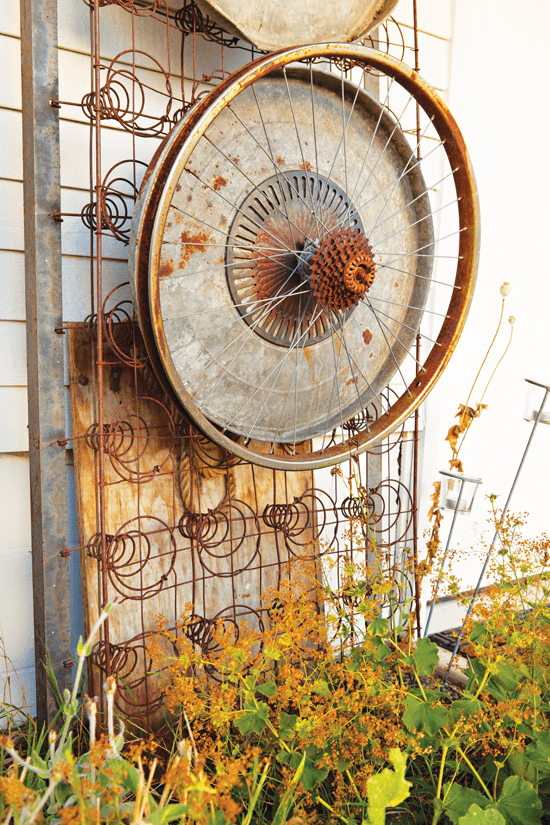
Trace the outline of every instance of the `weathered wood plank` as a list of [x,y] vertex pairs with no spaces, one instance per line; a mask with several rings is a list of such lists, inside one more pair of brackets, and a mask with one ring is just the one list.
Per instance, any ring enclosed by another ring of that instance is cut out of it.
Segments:
[[[245,620],[256,627],[266,620],[262,593],[277,586],[281,575],[288,575],[283,565],[291,556],[280,533],[267,526],[262,517],[265,507],[275,502],[291,502],[313,486],[313,473],[286,474],[247,465],[229,466],[217,447],[184,426],[178,412],[172,419],[169,405],[150,370],[125,364],[108,351],[103,406],[106,425],[104,474],[101,479],[94,412],[98,403],[94,388],[94,337],[80,326],[68,330],[70,384],[77,500],[86,627],[90,627],[104,602],[116,600],[121,603],[111,616],[102,647],[97,648],[91,675],[93,692],[98,693],[104,676],[99,655],[109,643],[110,666],[128,688],[119,693],[119,710],[152,728],[160,723],[160,696],[156,678],[146,678],[151,666],[145,648],[160,613],[172,627],[182,614],[191,612],[203,620],[202,649],[208,649],[208,621],[218,618],[233,623]],[[304,528],[295,554],[311,556],[315,549],[314,534],[315,514],[298,514],[299,526]],[[103,488],[105,547],[93,537],[99,533],[98,487]]]

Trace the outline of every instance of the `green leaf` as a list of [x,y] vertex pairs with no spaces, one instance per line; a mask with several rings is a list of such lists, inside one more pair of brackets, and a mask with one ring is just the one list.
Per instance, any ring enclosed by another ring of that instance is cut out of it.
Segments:
[[385,660],[390,654],[390,649],[384,642],[381,637],[375,636],[372,640],[372,644],[375,649],[374,657],[376,661],[381,662]]
[[265,729],[269,712],[268,706],[262,702],[255,703],[254,701],[247,700],[244,706],[244,710],[241,716],[235,720],[235,724],[239,729],[243,735],[253,732],[260,734]]
[[452,721],[456,724],[461,718],[469,718],[475,715],[481,711],[482,705],[480,701],[475,699],[460,699],[462,700],[457,700],[452,703],[449,710]]
[[459,825],[506,825],[506,821],[500,813],[494,807],[482,809],[476,804],[472,804],[467,814],[459,819]]
[[430,676],[439,662],[438,646],[425,637],[418,640],[415,650],[412,655],[415,663],[418,674],[422,676]]
[[323,679],[316,679],[313,684],[313,691],[317,694],[329,698],[331,697],[331,691],[327,681]]
[[273,660],[277,660],[281,658],[283,652],[276,645],[270,644],[265,647],[263,652],[265,656]]
[[[281,762],[295,768],[299,767],[303,761],[301,780],[304,790],[308,791],[314,789],[316,785],[327,777],[329,769],[325,767],[319,768],[315,765],[315,760],[321,752],[318,748],[312,748],[306,748],[305,754],[295,751],[290,752],[280,751],[277,755],[277,759]],[[302,759],[305,755],[305,760]]]
[[395,807],[408,798],[410,794],[409,790],[411,783],[405,780],[406,756],[395,748],[390,750],[390,759],[394,769],[386,768],[368,780],[367,787],[369,825],[385,825],[385,812],[387,807]]
[[497,802],[496,808],[504,817],[507,825],[534,825],[541,822],[542,814],[542,804],[532,784],[517,776],[510,776],[504,781],[502,792]]
[[440,706],[433,708],[426,702],[411,695],[405,699],[405,711],[403,717],[403,722],[409,731],[424,731],[429,734],[434,735],[439,730],[446,725],[448,716],[447,710]]
[[476,642],[480,644],[485,644],[490,638],[490,634],[485,625],[480,623],[476,623],[473,627],[469,635],[469,640],[472,642]]
[[170,804],[172,805],[167,805],[151,814],[147,817],[147,821],[153,825],[164,825],[169,822],[180,819],[188,813],[188,806],[183,804]]
[[228,822],[224,812],[220,810],[215,810],[208,820],[208,825],[226,825]]
[[377,636],[379,637],[387,635],[389,628],[389,620],[379,617],[368,624],[367,628],[367,632],[369,635],[374,637]]
[[256,690],[262,694],[270,698],[275,696],[277,692],[277,685],[272,681],[270,681],[257,686]]
[[444,788],[445,792],[444,805],[447,814],[454,825],[458,825],[460,818],[467,814],[473,804],[481,808],[485,808],[491,803],[484,795],[477,791],[460,785],[447,783]]
[[287,714],[282,711],[279,715],[279,738],[285,740],[289,740],[294,737],[296,724],[298,717],[292,714]]
[[524,752],[526,759],[540,771],[545,774],[550,774],[550,733],[546,732],[538,732],[533,734],[533,741],[527,747]]

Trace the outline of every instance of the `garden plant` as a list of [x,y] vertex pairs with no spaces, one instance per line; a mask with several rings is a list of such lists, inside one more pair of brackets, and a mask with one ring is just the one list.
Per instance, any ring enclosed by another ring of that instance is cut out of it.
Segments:
[[[393,569],[387,552],[377,544],[364,504],[365,496],[353,473],[347,481],[362,514],[349,522],[350,551],[341,569],[338,589],[322,580],[313,585],[311,559],[297,560],[276,591],[264,595],[269,621],[264,629],[247,625],[217,624],[205,652],[191,642],[186,631],[196,619],[189,607],[175,628],[159,617],[158,634],[150,648],[171,731],[171,736],[137,741],[114,717],[115,680],[106,681],[106,730],[97,730],[97,702],[81,694],[83,669],[95,636],[111,607],[107,606],[88,640],[79,644],[77,677],[73,691],[62,698],[59,720],[49,730],[38,730],[32,721],[9,728],[9,708],[4,707],[7,729],[1,739],[0,822],[21,825],[44,821],[55,823],[198,823],[208,825],[267,823],[338,823],[376,825],[384,822],[525,825],[550,821],[550,594],[546,569],[549,539],[524,540],[520,533],[526,517],[500,516],[491,497],[491,518],[498,528],[499,544],[494,553],[490,581],[471,615],[464,635],[468,682],[461,692],[445,684],[438,669],[438,647],[427,638],[417,638],[416,618],[401,569]],[[180,655],[167,658],[166,638],[176,644]],[[458,593],[459,583],[450,578],[449,591]],[[323,567],[330,580],[329,561]]]

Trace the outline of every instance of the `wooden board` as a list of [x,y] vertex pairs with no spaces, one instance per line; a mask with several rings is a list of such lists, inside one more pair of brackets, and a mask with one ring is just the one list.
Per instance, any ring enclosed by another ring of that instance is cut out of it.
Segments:
[[[118,601],[103,638],[92,654],[90,693],[99,694],[107,669],[118,674],[118,710],[149,728],[158,726],[162,718],[160,689],[152,671],[145,645],[161,614],[171,627],[184,612],[209,620],[219,617],[233,623],[245,620],[254,625],[266,620],[262,594],[276,585],[287,572],[285,563],[293,556],[311,556],[316,548],[315,507],[294,505],[297,542],[290,553],[280,530],[274,530],[262,516],[272,503],[292,503],[313,487],[313,473],[283,473],[243,464],[228,468],[227,456],[184,423],[180,413],[172,408],[146,364],[137,367],[106,346],[103,358],[103,397],[104,449],[102,474],[99,447],[99,404],[96,369],[95,336],[78,324],[68,330],[69,367],[75,473],[86,629],[90,629],[104,603]],[[122,350],[142,352],[141,340],[134,325],[122,324],[117,325]],[[106,541],[101,543],[102,526]]]

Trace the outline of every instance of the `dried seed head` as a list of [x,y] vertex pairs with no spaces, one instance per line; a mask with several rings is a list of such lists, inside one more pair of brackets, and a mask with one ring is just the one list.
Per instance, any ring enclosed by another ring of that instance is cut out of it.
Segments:
[[508,320],[510,324],[511,325],[513,326],[515,324],[516,320],[515,316],[511,315]]
[[507,297],[510,293],[511,289],[510,283],[508,282],[503,282],[503,283],[500,288],[500,293],[503,297],[503,298]]
[[109,676],[103,686],[107,696],[113,696],[116,691],[117,685],[115,677]]

